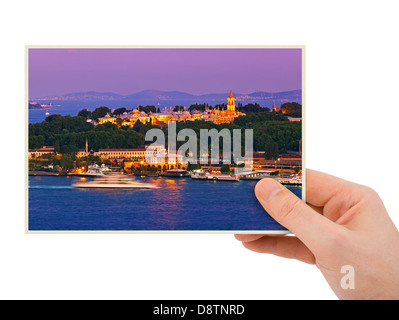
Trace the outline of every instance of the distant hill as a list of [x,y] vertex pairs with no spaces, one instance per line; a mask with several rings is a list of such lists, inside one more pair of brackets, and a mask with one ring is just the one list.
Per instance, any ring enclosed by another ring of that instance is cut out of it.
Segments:
[[47,96],[39,98],[33,99],[31,100],[120,100],[124,99],[125,96],[110,92],[100,92],[90,91],[88,92],[70,93],[62,95],[51,96]]
[[[122,95],[110,92],[97,92],[93,91],[74,93],[69,93],[64,95],[50,96],[33,99],[31,100],[128,100],[158,101],[169,100],[193,100],[195,99],[205,101],[225,101],[228,95],[228,92],[220,93],[212,93],[200,95],[194,95],[189,93],[176,91],[144,90],[142,91],[128,95]],[[297,101],[302,99],[302,89],[279,92],[266,92],[260,91],[246,94],[234,92],[233,93],[237,101],[256,100],[290,100]]]

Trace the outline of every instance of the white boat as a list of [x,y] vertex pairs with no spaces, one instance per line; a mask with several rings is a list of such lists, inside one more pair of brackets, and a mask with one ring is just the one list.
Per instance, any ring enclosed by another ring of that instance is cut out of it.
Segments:
[[284,185],[292,185],[301,186],[302,184],[302,178],[300,177],[293,177],[289,178],[276,178],[276,180],[280,183]]
[[161,174],[161,176],[170,177],[188,177],[189,175],[188,171],[187,170],[179,169],[169,169],[171,170],[167,170]]
[[196,172],[192,172],[190,175],[192,179],[201,180],[206,180],[235,181],[239,181],[239,176],[228,174],[214,174],[207,172],[198,171]]
[[84,173],[77,174],[80,176],[95,177],[99,177],[106,176],[110,171],[108,167],[107,167],[103,164],[100,166],[96,164],[92,165],[90,165],[88,166],[88,170]]
[[256,171],[248,171],[236,172],[237,175],[243,180],[260,180],[264,178],[268,178],[272,177],[271,172],[272,174],[272,171],[264,170],[258,170]]
[[139,189],[155,189],[160,187],[153,184],[140,182],[134,179],[126,177],[122,175],[111,175],[100,178],[97,178],[91,181],[82,181],[73,183],[72,186],[78,188],[103,188],[101,189],[108,188]]

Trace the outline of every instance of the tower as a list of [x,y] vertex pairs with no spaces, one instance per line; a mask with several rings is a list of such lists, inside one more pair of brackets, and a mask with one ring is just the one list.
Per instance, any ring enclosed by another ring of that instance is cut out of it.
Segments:
[[230,93],[228,98],[227,99],[227,111],[230,111],[235,112],[235,98],[233,97],[232,90],[230,90]]

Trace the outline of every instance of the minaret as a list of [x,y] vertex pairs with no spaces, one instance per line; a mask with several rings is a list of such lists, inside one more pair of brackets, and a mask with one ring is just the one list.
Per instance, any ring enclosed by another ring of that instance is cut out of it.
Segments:
[[86,144],[85,151],[87,155],[88,152],[88,141],[86,138]]
[[232,90],[230,90],[230,93],[228,98],[227,99],[227,111],[231,111],[235,112],[235,98],[233,96]]

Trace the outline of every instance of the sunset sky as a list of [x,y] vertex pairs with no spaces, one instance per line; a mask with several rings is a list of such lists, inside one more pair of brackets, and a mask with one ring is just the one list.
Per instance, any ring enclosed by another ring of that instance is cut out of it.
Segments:
[[130,94],[149,89],[168,91],[181,91],[193,94],[201,94],[227,92],[231,89],[240,93],[250,93],[256,91],[265,91],[274,92],[299,89],[302,87],[302,49],[247,48],[234,49],[224,48],[175,48],[171,49],[129,48],[84,49],[32,48],[29,51],[29,98],[37,98],[45,96],[89,91],[106,92],[112,92],[120,94]]

